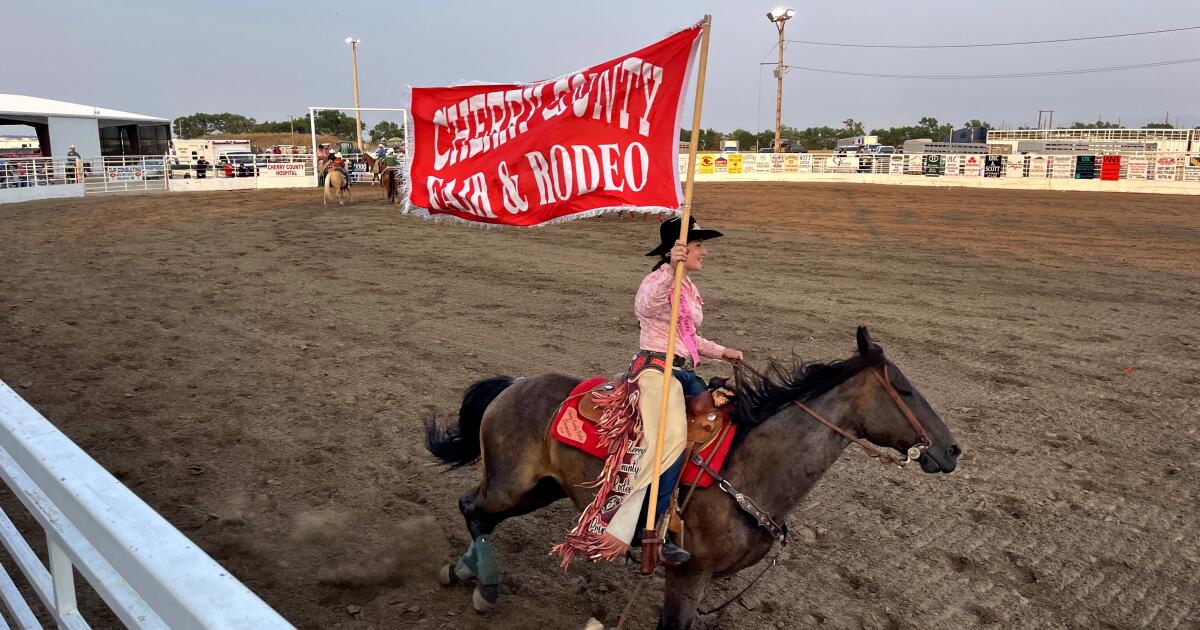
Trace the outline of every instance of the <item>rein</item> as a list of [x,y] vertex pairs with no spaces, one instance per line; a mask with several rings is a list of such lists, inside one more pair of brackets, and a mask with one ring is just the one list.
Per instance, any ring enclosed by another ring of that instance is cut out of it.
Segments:
[[[828,428],[859,447],[869,456],[878,460],[884,464],[892,464],[902,467],[909,462],[920,458],[932,443],[927,432],[890,382],[884,365],[882,369],[868,368],[869,371],[903,414],[918,436],[918,443],[908,448],[902,460],[880,450],[864,439],[854,436],[808,406],[796,400],[792,400],[793,404]],[[765,379],[765,375],[744,362],[739,365],[758,378]]]
[[[902,467],[910,461],[918,459],[931,444],[926,431],[892,385],[886,374],[886,364],[882,369],[868,368],[913,428],[918,436],[918,444],[907,449],[905,460],[899,460],[875,447],[865,440],[852,435],[803,403],[793,400],[793,404],[831,430],[862,448],[867,454],[885,464],[893,464]],[[732,497],[741,509],[755,519],[758,526],[768,531],[772,536],[772,542],[779,540],[781,544],[780,550],[770,560],[766,567],[740,591],[718,606],[705,610],[696,609],[701,616],[715,614],[737,601],[749,591],[773,568],[777,565],[778,559],[788,541],[786,523],[780,526],[766,511],[762,509],[747,495],[739,491],[720,475],[712,470],[697,453],[692,453],[691,461],[717,481],[720,488]],[[739,367],[744,367],[761,380],[766,376],[743,362],[739,362]]]

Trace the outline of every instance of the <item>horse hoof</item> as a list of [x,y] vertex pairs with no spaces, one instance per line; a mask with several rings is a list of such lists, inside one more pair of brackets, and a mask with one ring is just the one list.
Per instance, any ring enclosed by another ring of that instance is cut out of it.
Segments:
[[488,612],[494,608],[498,599],[498,586],[487,586],[479,585],[474,589],[472,597],[472,607],[478,613],[483,614]]
[[453,586],[460,581],[455,571],[454,572],[455,565],[452,563],[446,563],[441,568],[438,575],[438,581],[442,586],[447,587]]

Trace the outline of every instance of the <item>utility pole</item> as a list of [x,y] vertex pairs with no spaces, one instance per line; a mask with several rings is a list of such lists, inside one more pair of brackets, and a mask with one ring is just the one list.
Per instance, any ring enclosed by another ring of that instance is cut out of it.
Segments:
[[357,145],[361,154],[365,152],[363,147],[361,131],[362,127],[360,114],[359,89],[357,58],[357,44],[362,40],[349,37],[344,41],[351,45],[352,52],[354,87],[356,134]]
[[796,13],[793,9],[780,7],[767,13],[768,19],[776,25],[778,33],[778,63],[774,73],[777,80],[777,92],[774,145],[773,149],[775,153],[781,153],[781,120],[782,98],[783,77],[786,72],[784,61],[784,32],[786,21]]

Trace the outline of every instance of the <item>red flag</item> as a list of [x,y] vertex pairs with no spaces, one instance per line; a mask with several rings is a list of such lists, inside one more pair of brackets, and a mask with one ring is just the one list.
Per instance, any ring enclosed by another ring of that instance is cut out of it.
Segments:
[[447,214],[468,221],[507,225],[530,226],[618,210],[664,211],[678,209],[683,198],[678,175],[678,131],[683,101],[681,97],[701,34],[700,24],[635,52],[555,79],[530,84],[494,84],[412,89],[413,142],[408,209],[421,214]]

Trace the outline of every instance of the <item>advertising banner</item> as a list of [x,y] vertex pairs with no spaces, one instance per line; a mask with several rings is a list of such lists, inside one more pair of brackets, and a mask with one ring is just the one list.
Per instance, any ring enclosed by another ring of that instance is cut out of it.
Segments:
[[813,168],[813,156],[809,154],[799,154],[798,156],[797,172],[806,173],[812,172]]
[[1051,178],[1062,179],[1069,179],[1074,177],[1074,166],[1075,156],[1067,155],[1055,155],[1051,156]]
[[1005,166],[1005,155],[989,155],[985,157],[983,173],[984,177],[991,178],[1000,178],[1004,172]]
[[961,174],[960,166],[965,156],[951,154],[943,156],[943,162],[944,166],[943,171],[943,176],[957,176]]
[[1183,170],[1183,181],[1194,182],[1200,182],[1200,156],[1192,156],[1187,158],[1187,162]]
[[305,175],[306,171],[306,164],[302,163],[266,163],[258,165],[258,172],[259,176],[284,177],[301,177]]
[[1116,181],[1120,179],[1121,155],[1103,155],[1101,163],[1101,170],[1100,179],[1104,181]]
[[857,173],[859,165],[859,157],[850,155],[833,155],[826,160],[826,172],[839,173]]
[[968,155],[962,157],[963,170],[962,174],[966,177],[980,177],[983,168],[984,156],[976,155]]
[[1154,180],[1175,181],[1178,169],[1182,162],[1179,156],[1173,155],[1160,155],[1155,159],[1154,172]]
[[922,170],[925,176],[930,177],[938,177],[943,174],[945,165],[943,161],[943,156],[935,154],[927,154],[922,156],[923,160]]
[[743,155],[738,153],[730,153],[725,156],[728,160],[728,174],[743,174],[744,164]]
[[697,153],[698,171],[699,174],[713,174],[715,170],[715,159],[716,155],[711,153]]
[[1048,177],[1051,159],[1047,156],[1041,155],[1036,155],[1029,158],[1029,163],[1028,178],[1034,178],[1043,179]]
[[1127,156],[1125,159],[1127,172],[1126,177],[1130,180],[1145,180],[1149,179],[1150,160],[1147,156]]
[[1095,173],[1096,159],[1094,155],[1079,155],[1076,159],[1074,179],[1095,179]]
[[905,155],[889,155],[888,173],[892,175],[902,175],[905,171]]
[[[1027,157],[1020,155],[1013,155],[1007,160],[1004,172],[1004,176],[1008,178],[1020,178],[1026,176],[1026,163]],[[1032,161],[1029,165],[1030,168],[1029,177],[1034,177],[1032,170]],[[1043,170],[1043,177],[1045,175]]]
[[141,165],[127,165],[123,166],[115,165],[105,166],[106,175],[109,181],[142,181],[145,176]]

